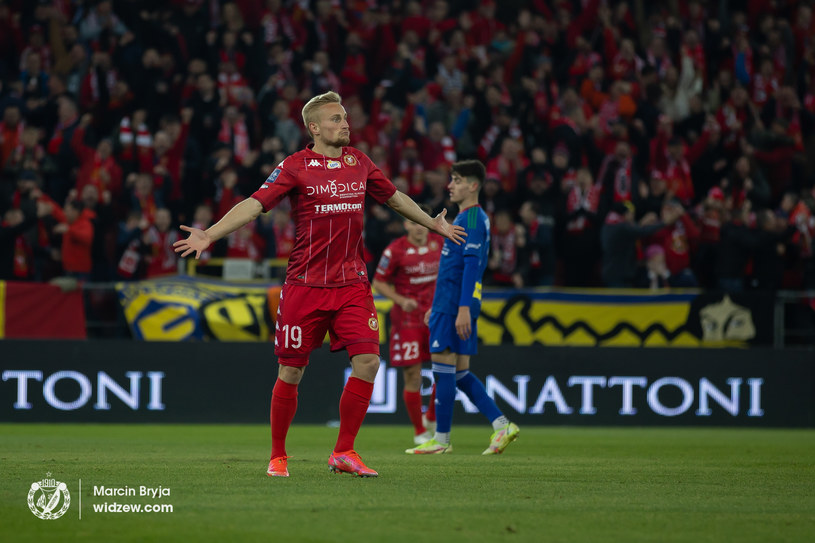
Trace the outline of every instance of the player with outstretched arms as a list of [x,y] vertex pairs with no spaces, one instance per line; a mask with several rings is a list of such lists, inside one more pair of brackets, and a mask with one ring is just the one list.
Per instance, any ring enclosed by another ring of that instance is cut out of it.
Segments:
[[[390,366],[402,368],[404,381],[403,400],[414,428],[414,444],[421,444],[432,438],[431,428],[427,428],[435,418],[435,409],[432,396],[427,416],[423,421],[421,392],[422,374],[422,363],[431,361],[429,346],[429,330],[423,318],[432,303],[443,240],[438,235],[430,233],[427,228],[407,220],[403,222],[407,234],[395,240],[384,251],[379,261],[372,284],[378,293],[392,300],[394,304],[390,312]],[[429,206],[419,205],[425,212],[430,213]]]
[[338,439],[328,462],[331,471],[375,478],[377,472],[367,467],[354,450],[354,442],[367,410],[379,364],[379,337],[377,316],[362,254],[363,209],[366,194],[411,220],[457,243],[463,242],[463,229],[449,225],[444,219],[445,211],[433,218],[424,213],[412,199],[397,190],[365,154],[350,146],[350,130],[346,112],[337,93],[329,92],[311,99],[302,109],[303,121],[313,143],[282,161],[252,196],[238,203],[217,223],[205,230],[181,226],[190,236],[175,243],[175,250],[185,256],[195,253],[196,258],[213,243],[250,222],[288,196],[291,202],[296,234],[281,293],[275,330],[275,351],[279,365],[278,377],[273,389],[270,412],[272,447],[267,474],[271,476],[289,476],[285,440],[297,406],[297,390],[312,350],[319,347],[328,330],[331,351],[347,350],[353,371],[345,386],[339,403],[340,423]]
[[500,454],[519,435],[519,427],[507,419],[487,394],[483,384],[469,369],[471,356],[477,353],[477,321],[481,306],[481,281],[488,261],[490,238],[490,224],[488,216],[478,204],[478,195],[485,178],[485,167],[475,159],[453,163],[449,188],[451,202],[457,204],[460,210],[453,224],[464,229],[467,235],[466,245],[457,245],[444,241],[433,303],[429,314],[430,346],[436,390],[436,415],[437,423],[434,438],[405,452],[409,454],[442,454],[452,451],[450,436],[456,388],[462,391],[491,423],[494,429],[489,446],[482,454]]

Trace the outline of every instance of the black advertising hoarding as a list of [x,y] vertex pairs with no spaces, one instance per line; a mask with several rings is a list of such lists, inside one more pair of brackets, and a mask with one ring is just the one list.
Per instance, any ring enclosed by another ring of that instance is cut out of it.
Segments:
[[[481,347],[471,366],[509,418],[521,424],[576,425],[786,426],[791,427],[815,427],[815,354],[812,350],[732,349],[553,348],[535,345],[526,347]],[[0,341],[0,422],[268,423],[269,398],[278,371],[271,344],[206,342],[172,343],[117,341],[57,341],[49,342]],[[337,419],[339,397],[348,366],[345,354],[331,354],[324,348],[314,352],[300,388],[296,423],[326,423]],[[409,424],[401,399],[401,371],[382,365],[367,419],[368,423]],[[458,423],[481,424],[486,422],[459,393],[454,419]],[[429,369],[423,390],[429,393]]]

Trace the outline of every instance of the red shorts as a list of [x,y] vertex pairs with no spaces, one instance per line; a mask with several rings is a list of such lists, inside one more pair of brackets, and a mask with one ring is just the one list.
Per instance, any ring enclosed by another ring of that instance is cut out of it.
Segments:
[[390,365],[395,367],[419,364],[431,360],[431,356],[429,350],[429,329],[426,327],[413,327],[397,329],[393,326],[390,341]]
[[302,367],[307,365],[309,353],[321,345],[328,330],[331,351],[347,350],[350,357],[360,354],[379,354],[379,326],[370,286],[365,281],[345,286],[328,288],[285,283],[282,289],[275,328],[275,352],[281,364]]

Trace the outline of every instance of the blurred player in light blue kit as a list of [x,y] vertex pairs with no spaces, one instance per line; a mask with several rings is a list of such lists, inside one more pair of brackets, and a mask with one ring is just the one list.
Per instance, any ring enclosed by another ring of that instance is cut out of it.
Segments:
[[485,178],[485,168],[479,161],[467,160],[453,164],[449,189],[451,201],[458,205],[460,211],[453,224],[463,227],[467,235],[466,244],[459,246],[445,241],[440,261],[435,293],[429,316],[430,349],[436,388],[436,412],[437,424],[434,438],[421,445],[405,451],[409,454],[440,454],[452,451],[450,436],[453,408],[457,386],[491,422],[494,430],[489,447],[482,454],[500,454],[519,434],[519,427],[507,419],[487,394],[483,384],[469,369],[470,357],[477,353],[477,321],[481,305],[481,280],[488,261],[490,238],[489,218],[478,204],[478,195]]

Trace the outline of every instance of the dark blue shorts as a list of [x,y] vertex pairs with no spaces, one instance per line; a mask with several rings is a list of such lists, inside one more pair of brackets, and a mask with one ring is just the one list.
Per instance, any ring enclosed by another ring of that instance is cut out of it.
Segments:
[[452,315],[443,313],[432,312],[429,320],[430,338],[430,353],[439,353],[444,351],[449,348],[453,353],[467,355],[473,355],[477,354],[477,319],[471,319],[471,325],[472,331],[468,340],[462,340],[458,335],[455,327],[456,315]]

